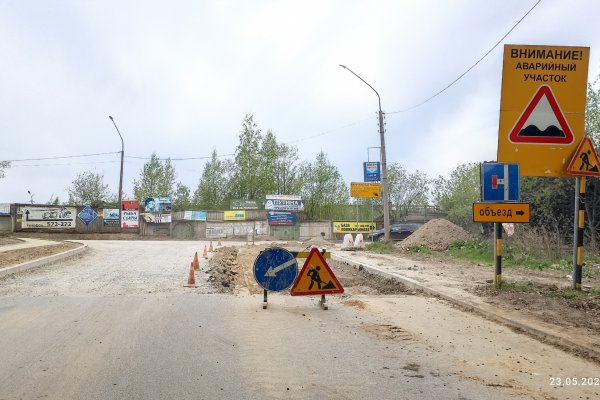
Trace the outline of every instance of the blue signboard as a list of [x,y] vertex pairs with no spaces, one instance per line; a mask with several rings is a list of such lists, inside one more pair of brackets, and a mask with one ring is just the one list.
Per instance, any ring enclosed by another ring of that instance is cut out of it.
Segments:
[[97,218],[97,214],[90,206],[86,206],[78,215],[81,220],[85,225],[89,225],[91,223]]
[[363,163],[364,171],[364,182],[379,182],[380,180],[380,162],[365,162]]
[[272,247],[261,252],[255,261],[253,270],[255,279],[258,284],[266,290],[273,291],[282,291],[288,289],[294,282],[298,273],[298,266],[297,261],[293,255],[286,249],[276,247]]
[[482,163],[481,170],[482,202],[515,201],[520,201],[519,180],[519,168],[518,164],[499,163]]
[[267,213],[268,225],[296,225],[296,215],[291,212],[283,212],[271,211]]

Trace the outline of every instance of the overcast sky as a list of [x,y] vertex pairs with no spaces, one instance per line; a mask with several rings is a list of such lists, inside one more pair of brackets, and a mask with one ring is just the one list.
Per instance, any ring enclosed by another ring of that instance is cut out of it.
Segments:
[[[220,156],[234,153],[244,115],[251,112],[262,131],[272,130],[279,141],[297,146],[302,160],[312,160],[321,149],[342,173],[346,182],[362,181],[362,162],[379,160],[379,144],[376,93],[338,64],[345,64],[379,91],[386,118],[387,163],[399,163],[412,172],[418,169],[433,177],[447,174],[460,163],[496,159],[503,44],[573,45],[590,47],[589,81],[594,81],[600,70],[600,0],[543,0],[505,40],[461,80],[435,99],[409,112],[396,112],[414,106],[446,86],[481,58],[538,0],[290,1],[174,1],[0,0],[0,161],[116,152],[101,156],[14,162],[0,183],[0,202],[30,202],[29,189],[36,203],[45,203],[54,195],[65,201],[68,187],[81,171],[100,172],[113,192],[118,192],[121,141],[108,116],[112,115],[125,140],[124,192],[130,197],[145,160],[131,157],[149,157],[154,152],[161,158],[209,157],[214,148]],[[174,161],[178,180],[195,191],[206,160]]]

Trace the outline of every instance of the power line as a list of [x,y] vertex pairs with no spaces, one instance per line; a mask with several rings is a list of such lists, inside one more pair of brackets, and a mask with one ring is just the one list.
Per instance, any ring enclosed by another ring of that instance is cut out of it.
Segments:
[[485,58],[507,37],[536,7],[542,0],[538,0],[513,26],[502,38],[496,42],[490,50],[489,50],[471,66],[454,80],[442,89],[437,92],[428,98],[414,105],[404,109],[397,111],[385,113],[388,114],[393,114],[406,112],[421,106],[427,103],[438,96],[444,92],[456,83],[461,79],[475,67]]
[[4,161],[11,162],[38,161],[46,160],[63,159],[76,158],[85,157],[89,157],[103,155],[116,154],[120,154],[120,152],[107,152],[107,153],[85,154],[81,155],[61,156],[50,157],[38,158],[18,159],[12,160],[2,160]]
[[[201,157],[196,157],[174,158],[160,158],[156,157],[155,159],[160,161],[164,161],[168,160],[173,161],[178,161],[199,160],[209,159],[213,157],[211,156],[205,156]],[[125,155],[125,158],[128,158],[144,160],[150,160],[153,158],[151,157],[129,156]],[[218,158],[225,157],[233,156],[236,154],[234,153],[230,153],[232,154],[217,155]]]

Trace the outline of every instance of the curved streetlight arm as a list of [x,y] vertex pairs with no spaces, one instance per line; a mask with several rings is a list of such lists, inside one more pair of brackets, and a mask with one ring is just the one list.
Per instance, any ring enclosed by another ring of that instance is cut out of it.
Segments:
[[115,125],[116,130],[119,135],[122,142],[122,152],[124,149],[124,142],[121,134],[112,116],[109,116],[109,118],[113,123],[114,127]]
[[378,98],[379,110],[380,112],[381,110],[381,101],[379,93],[367,82],[353,71],[346,66],[341,64],[339,66],[347,70],[357,77],[359,79],[373,90],[376,94]]

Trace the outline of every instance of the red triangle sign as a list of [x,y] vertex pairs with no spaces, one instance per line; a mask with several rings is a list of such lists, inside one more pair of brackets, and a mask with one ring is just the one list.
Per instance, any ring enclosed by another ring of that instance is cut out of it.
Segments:
[[574,136],[562,111],[549,85],[544,85],[539,88],[511,131],[509,135],[509,140],[514,143],[545,144],[560,144],[567,145],[573,142]]
[[291,296],[308,295],[314,295],[337,294],[343,293],[344,289],[319,251],[319,249],[313,247],[310,252],[306,260],[291,289]]

